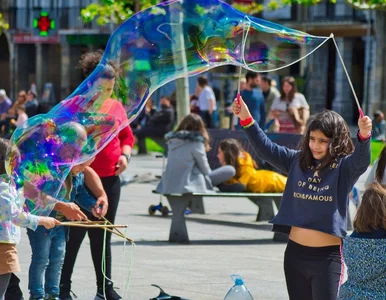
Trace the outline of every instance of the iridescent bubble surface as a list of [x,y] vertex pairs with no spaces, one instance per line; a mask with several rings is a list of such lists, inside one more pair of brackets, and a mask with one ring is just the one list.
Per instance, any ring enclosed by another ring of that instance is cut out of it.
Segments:
[[[19,148],[21,155],[20,163],[9,164],[9,172],[20,186],[26,181],[33,181],[39,190],[60,199],[63,193],[63,183],[72,166],[82,163],[94,156],[114,137],[137,116],[153,92],[166,83],[181,77],[194,75],[222,65],[235,65],[258,72],[273,71],[290,65],[300,60],[323,44],[329,38],[314,36],[281,26],[277,24],[243,14],[225,3],[217,0],[172,0],[160,4],[138,13],[121,25],[111,36],[101,62],[92,74],[68,97],[53,108],[49,113],[31,118],[27,123],[17,128],[11,142]],[[111,64],[118,68],[116,79],[111,79]],[[110,98],[110,87],[114,87],[114,100]],[[128,119],[121,115],[123,110]],[[80,123],[81,128],[73,123]],[[44,209],[36,208],[36,212]]]

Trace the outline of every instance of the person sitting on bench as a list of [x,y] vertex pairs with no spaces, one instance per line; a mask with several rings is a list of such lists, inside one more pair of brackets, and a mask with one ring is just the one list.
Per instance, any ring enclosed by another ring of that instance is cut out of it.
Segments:
[[138,154],[145,154],[147,153],[145,141],[145,137],[156,138],[161,138],[168,132],[172,129],[174,121],[174,110],[169,99],[163,95],[160,100],[161,109],[152,116],[151,116],[143,127],[137,129],[133,129],[134,136],[138,145]]
[[244,192],[244,191],[256,193],[283,193],[287,181],[287,177],[272,171],[266,170],[257,170],[257,165],[249,153],[245,151],[237,140],[233,139],[226,139],[221,141],[218,150],[218,154],[217,156],[221,165],[224,166],[230,165],[234,167],[236,171],[236,173],[234,177],[219,186],[219,189],[224,192]]
[[200,116],[196,114],[188,114],[181,122],[176,130],[167,134],[165,138],[167,142],[168,150],[168,158],[166,168],[163,174],[160,182],[156,189],[156,193],[165,194],[207,193],[213,192],[213,186],[217,186],[222,183],[232,178],[236,173],[234,166],[224,166],[211,171],[206,153],[210,149],[209,142],[209,137],[204,124]]

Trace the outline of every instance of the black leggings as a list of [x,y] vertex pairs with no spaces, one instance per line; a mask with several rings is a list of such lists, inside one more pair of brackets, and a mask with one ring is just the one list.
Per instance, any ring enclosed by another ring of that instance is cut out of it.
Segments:
[[294,242],[289,240],[285,253],[284,262],[284,268],[288,292],[290,300],[336,300],[338,294],[341,275],[342,263],[341,259],[340,246],[314,247],[303,246]]
[[20,280],[14,273],[12,273],[10,279],[5,296],[5,300],[18,300],[22,299],[23,294],[19,286]]
[[[61,278],[61,284],[70,286],[71,282],[71,278],[73,271],[77,255],[87,231],[90,241],[90,246],[97,282],[97,287],[101,289],[104,285],[104,277],[102,273],[102,261],[103,247],[104,231],[100,229],[90,229],[78,227],[72,227],[69,234],[69,239],[66,246],[66,253]],[[121,186],[119,176],[103,177],[101,179],[103,186],[107,195],[109,204],[107,213],[105,217],[112,223],[114,223],[120,197]],[[112,259],[111,250],[111,233],[107,232],[106,235],[106,243],[105,256],[106,264],[105,273],[106,277],[111,279],[111,263]],[[86,211],[82,210],[90,220],[97,220],[92,214]]]

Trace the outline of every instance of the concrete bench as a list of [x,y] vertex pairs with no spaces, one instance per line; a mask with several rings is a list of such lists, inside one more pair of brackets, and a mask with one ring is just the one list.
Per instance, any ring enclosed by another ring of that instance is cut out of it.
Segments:
[[[259,210],[257,216],[256,221],[266,221],[271,220],[276,213],[279,207],[282,194],[256,193],[216,193],[206,194],[192,193],[194,194],[174,195],[164,195],[168,200],[171,206],[173,212],[172,223],[169,239],[170,242],[189,243],[185,220],[185,209],[189,207],[192,213],[204,214],[205,212],[203,201],[203,197],[240,197],[247,198],[258,206]],[[211,150],[207,154],[209,163],[212,169],[218,168],[220,165],[217,156],[217,150],[220,142],[224,139],[229,138],[233,138],[238,140],[246,151],[250,153],[253,159],[258,163],[261,168],[275,171],[280,173],[280,171],[271,166],[259,158],[247,139],[243,130],[236,131],[217,129],[207,129],[211,139]],[[298,134],[267,133],[267,135],[270,139],[278,144],[292,149],[296,148],[302,136]],[[352,223],[355,209],[348,209],[347,220],[347,224],[348,230],[352,230]],[[288,236],[280,233],[274,233],[274,241],[284,241],[288,240]],[[162,144],[162,138],[156,141]]]
[[[176,194],[169,194],[163,195],[168,199],[173,213],[172,218],[172,222],[169,237],[169,242],[185,243],[189,243],[189,239],[186,224],[185,211],[188,206],[191,210],[191,213],[204,214],[205,212],[203,201],[203,197],[219,197],[242,198],[247,198],[260,208],[257,215],[256,221],[270,221],[277,212],[277,207],[279,207],[282,194],[278,193],[220,193],[208,193]],[[274,240],[277,241],[282,241],[286,239],[286,237],[275,233]],[[153,193],[157,193],[154,190]]]

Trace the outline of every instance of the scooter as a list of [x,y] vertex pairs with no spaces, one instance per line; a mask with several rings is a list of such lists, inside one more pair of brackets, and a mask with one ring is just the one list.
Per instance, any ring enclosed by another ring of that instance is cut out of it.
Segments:
[[[164,217],[168,216],[169,213],[172,213],[167,206],[163,206],[162,201],[157,205],[150,205],[148,209],[148,212],[150,216],[154,215],[158,210]],[[185,215],[187,215],[191,214],[191,209],[189,208],[188,207],[185,211]]]
[[167,206],[163,206],[161,201],[158,205],[150,205],[148,209],[149,216],[150,215],[154,215],[158,210],[162,215],[163,216],[168,216],[169,212],[170,212]]

